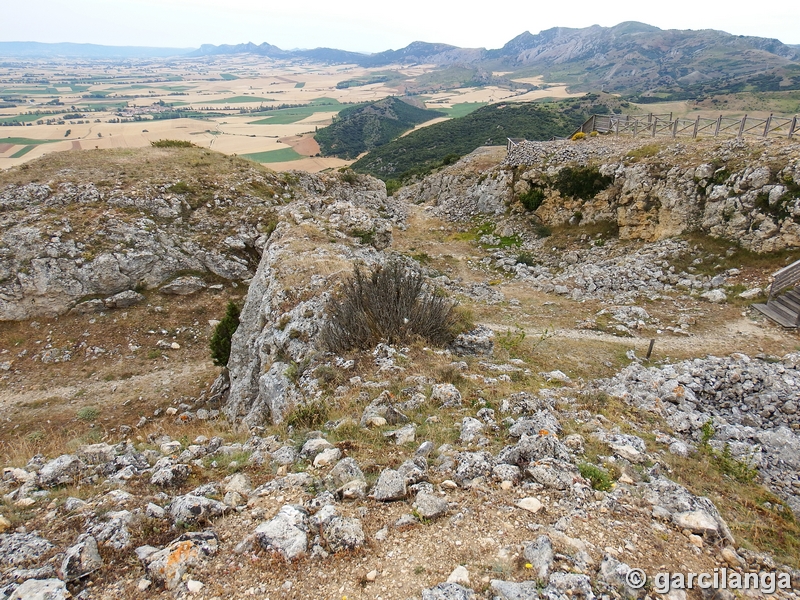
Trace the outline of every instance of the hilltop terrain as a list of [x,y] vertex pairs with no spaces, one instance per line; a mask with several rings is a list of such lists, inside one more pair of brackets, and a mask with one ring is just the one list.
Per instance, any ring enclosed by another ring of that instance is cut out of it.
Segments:
[[[527,142],[507,156],[504,148],[483,147],[388,197],[383,181],[355,173],[275,173],[251,162],[199,148],[161,148],[63,153],[0,173],[0,263],[4,322],[0,330],[0,463],[0,598],[32,598],[35,590],[79,598],[359,598],[407,599],[656,597],[654,586],[634,590],[626,576],[633,567],[655,572],[776,571],[793,587],[755,596],[789,599],[800,589],[799,334],[766,321],[748,305],[764,296],[770,273],[800,257],[800,145],[782,140],[627,140],[596,136],[582,141]],[[335,299],[346,293],[355,264],[369,274],[393,264],[422,277],[428,297],[458,301],[460,334],[444,346],[416,339],[330,353],[321,340]],[[230,300],[242,308],[226,370],[213,366],[207,345]]]

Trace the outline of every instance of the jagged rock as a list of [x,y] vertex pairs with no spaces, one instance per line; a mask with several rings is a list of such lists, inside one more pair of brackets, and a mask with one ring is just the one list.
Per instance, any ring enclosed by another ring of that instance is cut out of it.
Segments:
[[727,300],[727,296],[722,290],[718,289],[714,289],[699,295],[703,298],[713,303],[723,303]]
[[245,498],[249,496],[253,489],[251,480],[245,473],[236,473],[229,478],[225,484],[224,489],[225,492],[234,492],[239,494]]
[[321,451],[334,448],[332,444],[323,438],[313,438],[305,442],[300,452],[300,457],[309,460],[313,460]]
[[63,455],[50,461],[43,466],[39,472],[38,477],[40,486],[45,487],[53,487],[59,485],[68,484],[76,482],[85,471],[87,466],[76,455]]
[[413,506],[416,510],[416,514],[422,519],[429,520],[433,520],[445,515],[449,508],[447,500],[430,493],[423,492],[419,492],[416,496]]
[[58,579],[46,579],[42,580],[32,579],[25,582],[21,585],[9,596],[8,600],[66,600],[71,597],[64,582]]
[[693,533],[706,535],[707,534],[719,535],[719,526],[715,518],[704,510],[695,510],[684,512],[676,513],[672,515],[673,521],[678,528],[683,529],[687,529]]
[[448,347],[452,353],[458,356],[491,356],[493,352],[494,338],[494,332],[486,326],[479,326],[471,331],[459,334]]
[[97,465],[107,463],[115,460],[116,452],[114,447],[106,443],[95,444],[82,446],[77,451],[78,456],[90,465]]
[[172,501],[169,507],[169,512],[173,520],[177,523],[193,524],[200,523],[205,523],[216,517],[221,516],[228,508],[224,503],[201,496],[189,494],[181,496],[175,497]]
[[336,553],[345,550],[352,550],[361,547],[365,544],[365,536],[362,528],[361,523],[358,519],[342,517],[337,517],[332,518],[323,528],[323,534],[326,541],[331,552]]
[[595,597],[591,586],[591,582],[588,576],[579,574],[556,572],[550,575],[549,580],[549,584],[541,594],[547,597],[551,594],[573,596],[577,595],[587,600],[593,600]]
[[313,466],[316,468],[321,468],[326,467],[340,459],[342,454],[338,448],[332,447],[333,448],[328,448],[316,455],[313,461]]
[[539,587],[537,582],[527,581],[519,583],[499,580],[491,580],[490,584],[495,600],[536,600],[539,596]]
[[164,487],[175,486],[179,485],[186,481],[192,469],[188,465],[180,463],[174,464],[170,458],[165,457],[159,460],[154,466],[154,470],[150,480],[152,484]]
[[549,537],[545,535],[541,535],[534,542],[524,542],[524,558],[531,564],[533,572],[539,580],[546,581],[553,566],[554,556],[553,546]]
[[484,429],[484,424],[476,419],[469,417],[466,417],[462,420],[460,437],[459,438],[462,443],[467,444],[477,441]]
[[290,465],[295,463],[298,459],[298,454],[293,446],[283,446],[271,454],[272,461],[279,465]]
[[161,583],[169,590],[176,589],[190,568],[202,566],[210,556],[215,555],[218,549],[218,538],[212,530],[202,532],[189,532],[180,536],[163,549],[158,551],[145,553],[141,559],[144,564],[147,575],[151,580]]
[[541,410],[529,417],[525,417],[520,419],[509,428],[509,434],[513,437],[520,437],[524,435],[534,436],[539,434],[542,430],[552,433],[558,433],[561,429],[559,422],[553,414],[548,410]]
[[207,287],[204,281],[198,277],[194,276],[186,276],[184,277],[179,277],[159,288],[159,291],[164,294],[183,295],[191,295]]
[[457,483],[462,485],[479,477],[490,477],[494,463],[493,457],[487,452],[463,452],[457,454],[456,458],[458,465],[454,476]]
[[65,556],[61,564],[61,573],[64,580],[68,582],[81,578],[103,567],[103,562],[98,550],[97,542],[93,536],[83,534],[79,537],[74,545],[67,549]]
[[10,534],[0,534],[0,567],[15,567],[31,565],[36,563],[40,557],[50,551],[54,546],[47,540],[34,533],[12,533]]
[[447,583],[453,583],[463,585],[465,586],[470,585],[469,574],[468,570],[462,565],[460,565],[454,569],[448,577]]
[[106,308],[112,309],[127,308],[145,300],[145,296],[133,290],[127,290],[113,295],[104,299],[103,303]]
[[404,499],[407,494],[406,481],[402,474],[397,471],[390,469],[384,469],[381,473],[372,493],[372,494],[377,501],[387,502]]
[[265,550],[278,552],[287,561],[294,560],[306,552],[308,548],[308,527],[306,521],[307,514],[293,505],[284,505],[274,518],[258,526],[255,532],[256,540]]
[[441,583],[433,587],[423,590],[422,595],[422,600],[475,600],[475,595],[474,591],[456,583]]
[[627,598],[634,599],[639,596],[639,590],[630,586],[625,576],[630,572],[631,568],[628,564],[623,563],[608,555],[606,555],[601,563],[598,573],[598,578],[607,583],[614,588],[623,592]]
[[432,386],[430,400],[442,406],[451,407],[461,405],[462,396],[458,389],[454,385],[449,383],[443,384],[436,384]]
[[545,458],[528,467],[526,471],[529,476],[536,482],[546,487],[561,490],[568,490],[572,487],[573,483],[579,480],[580,476],[578,470],[573,464],[554,459]]
[[366,483],[364,475],[355,459],[349,457],[340,460],[333,468],[329,475],[333,483],[334,487],[339,488],[352,481],[362,481]]
[[131,541],[131,534],[127,526],[132,522],[133,516],[131,512],[126,510],[120,511],[112,511],[102,516],[103,521],[91,523],[86,529],[86,532],[94,537],[98,543],[119,550],[128,547]]

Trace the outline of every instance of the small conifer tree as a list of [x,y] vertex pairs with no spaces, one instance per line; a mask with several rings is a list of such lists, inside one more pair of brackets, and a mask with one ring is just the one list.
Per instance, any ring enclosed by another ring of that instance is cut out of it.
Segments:
[[210,346],[213,363],[217,366],[226,367],[230,356],[231,348],[231,340],[234,333],[239,325],[239,320],[240,310],[234,302],[229,301],[225,315],[216,328],[210,340]]

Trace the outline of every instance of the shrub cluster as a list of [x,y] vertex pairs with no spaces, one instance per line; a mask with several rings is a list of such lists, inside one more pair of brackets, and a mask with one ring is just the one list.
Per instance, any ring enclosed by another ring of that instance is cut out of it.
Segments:
[[353,275],[346,281],[340,294],[331,300],[328,306],[328,319],[320,333],[320,342],[325,349],[334,352],[342,352],[353,349],[368,349],[381,342],[393,344],[406,343],[416,338],[421,338],[434,345],[444,345],[452,341],[463,328],[455,303],[446,298],[434,294],[425,289],[423,275],[416,270],[408,268],[398,260],[393,260],[378,266],[367,275],[356,265]]
[[236,304],[229,300],[225,315],[216,327],[210,341],[210,347],[214,365],[223,367],[227,366],[231,350],[231,339],[239,324],[240,310]]

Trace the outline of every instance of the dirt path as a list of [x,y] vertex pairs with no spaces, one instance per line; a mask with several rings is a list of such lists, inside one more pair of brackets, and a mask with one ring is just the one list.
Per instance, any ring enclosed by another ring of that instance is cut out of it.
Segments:
[[156,370],[133,376],[123,380],[101,381],[76,379],[66,385],[48,388],[44,390],[0,390],[0,413],[8,410],[12,407],[27,406],[35,406],[50,399],[60,399],[64,401],[79,400],[81,404],[85,403],[100,407],[110,405],[119,405],[139,393],[151,395],[162,390],[179,387],[200,377],[207,378],[217,371],[208,360],[199,361],[176,363],[162,370]]

